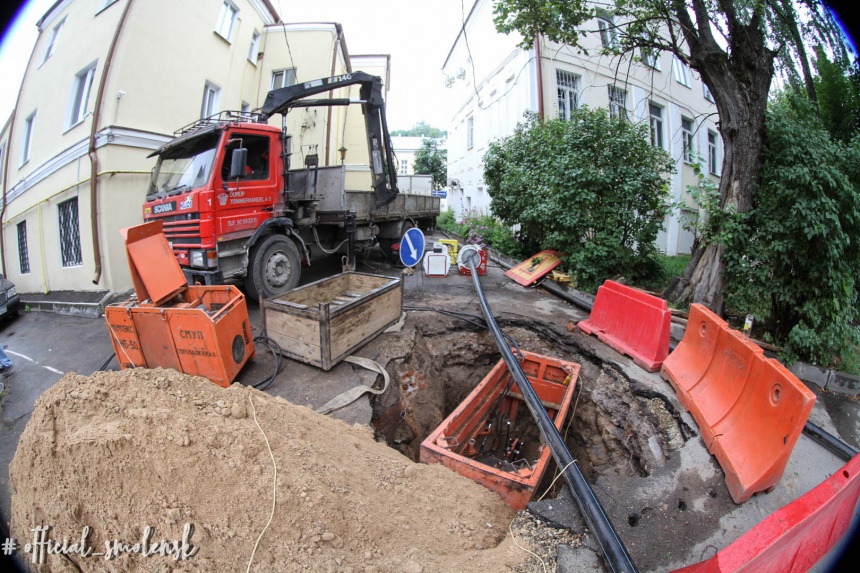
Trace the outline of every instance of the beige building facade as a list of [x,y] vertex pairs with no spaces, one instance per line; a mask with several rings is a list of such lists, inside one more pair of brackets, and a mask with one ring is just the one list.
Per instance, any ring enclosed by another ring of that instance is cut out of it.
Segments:
[[[16,108],[0,134],[0,179],[3,192],[2,217],[2,252],[4,272],[23,293],[69,290],[125,290],[131,287],[124,245],[119,230],[142,222],[142,207],[154,159],[147,156],[172,137],[175,131],[203,117],[230,110],[248,113],[259,107],[271,89],[354,70],[341,26],[334,23],[285,23],[268,0],[58,0],[38,23],[39,35],[19,93]],[[361,109],[309,108],[292,111],[287,119],[294,163],[315,152],[322,166],[342,164],[339,148],[349,148],[346,163],[368,164]],[[387,79],[387,61],[370,57],[365,70]],[[370,178],[365,166],[366,184],[359,178],[355,185],[369,187]],[[280,115],[269,121],[280,126]]]
[[667,150],[676,161],[677,173],[668,177],[672,200],[689,206],[669,215],[657,240],[660,250],[670,255],[689,253],[693,243],[693,233],[687,228],[699,215],[686,187],[697,182],[693,166],[697,161],[717,184],[721,169],[724,148],[717,128],[718,117],[715,106],[706,87],[692,70],[671,54],[636,54],[636,60],[601,54],[602,48],[617,42],[613,30],[616,25],[610,13],[599,11],[598,17],[584,27],[591,31],[583,41],[589,55],[539,37],[533,49],[525,50],[517,47],[521,37],[515,33],[506,35],[496,32],[493,22],[493,1],[476,0],[443,66],[454,104],[448,139],[448,157],[449,203],[458,215],[467,210],[489,212],[491,200],[483,180],[482,159],[491,141],[510,135],[527,110],[548,117],[569,117],[571,109],[586,105],[592,108],[607,107],[612,115],[621,114],[634,121],[647,123],[651,129],[651,143]]

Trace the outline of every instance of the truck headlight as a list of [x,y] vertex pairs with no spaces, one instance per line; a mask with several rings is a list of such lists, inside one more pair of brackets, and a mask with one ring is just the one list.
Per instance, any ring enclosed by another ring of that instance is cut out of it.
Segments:
[[191,250],[189,253],[189,262],[192,267],[203,268],[217,268],[217,252],[214,250]]

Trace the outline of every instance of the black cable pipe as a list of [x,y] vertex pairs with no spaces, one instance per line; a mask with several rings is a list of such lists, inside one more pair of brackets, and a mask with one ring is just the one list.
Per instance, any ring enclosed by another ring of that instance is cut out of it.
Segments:
[[819,426],[811,422],[807,421],[803,429],[803,432],[845,461],[849,461],[860,453],[859,451],[848,444],[840,440]]
[[485,320],[507,365],[523,396],[529,409],[548,445],[556,463],[561,470],[567,484],[588,526],[594,534],[612,570],[616,573],[636,573],[636,569],[625,548],[595,495],[569,451],[557,429],[550,419],[540,400],[509,347],[490,310],[481,286],[475,259],[479,255],[473,251],[469,251],[464,258],[470,269],[473,282]]

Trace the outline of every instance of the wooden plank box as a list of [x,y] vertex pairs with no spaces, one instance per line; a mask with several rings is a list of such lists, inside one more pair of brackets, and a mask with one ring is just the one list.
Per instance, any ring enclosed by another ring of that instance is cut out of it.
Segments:
[[288,357],[322,368],[327,371],[377,335],[400,319],[402,311],[402,284],[399,278],[352,272],[347,272],[306,285],[279,297],[263,302],[263,320],[268,336],[279,344]]

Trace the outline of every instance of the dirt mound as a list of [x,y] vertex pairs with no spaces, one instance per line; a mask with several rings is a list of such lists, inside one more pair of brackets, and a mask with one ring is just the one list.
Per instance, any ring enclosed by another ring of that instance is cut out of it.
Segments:
[[[525,558],[506,535],[513,513],[495,494],[441,466],[416,464],[374,439],[370,429],[347,424],[237,384],[225,390],[204,379],[158,369],[67,376],[39,399],[11,464],[13,534],[20,540],[33,540],[32,527],[49,524],[51,540],[78,542],[85,527],[92,528],[86,544],[94,552],[104,552],[107,543],[125,550],[111,560],[92,554],[47,555],[40,571],[245,571],[253,554],[250,571],[467,572],[503,571]],[[194,555],[175,561],[166,544],[148,558],[138,554],[160,540],[180,540],[188,523],[194,527],[189,542],[198,549]],[[274,457],[277,466],[276,503],[273,518],[254,552],[257,540],[272,515]],[[132,553],[148,527],[153,528],[149,546]]]

